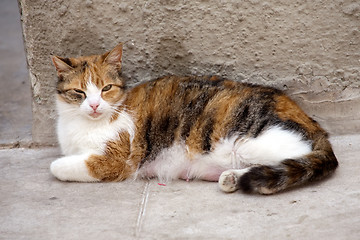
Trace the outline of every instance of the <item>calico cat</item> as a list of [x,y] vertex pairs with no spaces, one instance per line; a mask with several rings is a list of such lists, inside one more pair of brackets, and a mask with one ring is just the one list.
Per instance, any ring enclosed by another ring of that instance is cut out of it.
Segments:
[[59,116],[57,126],[58,139],[64,156],[53,162],[50,168],[53,175],[63,181],[95,182],[102,181],[119,181],[129,178],[151,178],[156,177],[163,181],[175,179],[199,179],[219,182],[220,189],[226,192],[233,192],[239,189],[247,193],[270,194],[326,177],[336,169],[338,163],[328,139],[328,134],[312,119],[305,114],[292,100],[279,90],[273,88],[241,83],[216,77],[174,76],[164,77],[129,88],[121,75],[122,43],[111,51],[101,55],[73,58],[51,57],[58,74],[57,91],[57,108]]

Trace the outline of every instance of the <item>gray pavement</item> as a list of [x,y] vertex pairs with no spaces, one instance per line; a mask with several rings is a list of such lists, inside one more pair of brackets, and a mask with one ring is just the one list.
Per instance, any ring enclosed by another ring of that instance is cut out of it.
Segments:
[[0,239],[79,239],[261,239],[360,239],[360,168],[358,157],[360,153],[360,135],[332,137],[332,141],[340,166],[335,175],[327,180],[272,196],[246,195],[240,193],[226,194],[219,190],[216,183],[197,181],[193,182],[175,181],[161,186],[157,180],[145,181],[126,181],[118,183],[73,183],[61,182],[52,177],[49,171],[50,162],[60,156],[58,148],[17,148],[31,143],[31,99],[21,36],[18,12],[15,0],[1,0],[0,5],[0,184]]
[[57,148],[27,149],[0,149],[0,239],[158,239],[337,239],[360,239],[360,180],[358,158],[360,154],[360,136],[342,136],[332,138],[336,154],[341,164],[336,174],[327,180],[272,196],[246,195],[241,193],[225,194],[219,190],[216,183],[197,181],[193,182],[175,181],[162,186],[157,180],[146,181],[139,180],[135,181],[129,180],[117,183],[71,183],[57,181],[49,172],[49,164],[60,154]]

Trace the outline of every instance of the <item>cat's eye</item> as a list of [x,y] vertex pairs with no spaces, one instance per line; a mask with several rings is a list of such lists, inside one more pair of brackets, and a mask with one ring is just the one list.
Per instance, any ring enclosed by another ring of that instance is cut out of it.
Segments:
[[75,92],[81,94],[85,95],[85,92],[79,89],[74,89]]
[[102,89],[103,92],[108,91],[112,88],[112,85],[110,84],[106,86]]
[[83,91],[79,89],[73,88],[75,89],[69,89],[64,92],[65,96],[68,100],[77,102],[81,101],[86,98],[86,93]]

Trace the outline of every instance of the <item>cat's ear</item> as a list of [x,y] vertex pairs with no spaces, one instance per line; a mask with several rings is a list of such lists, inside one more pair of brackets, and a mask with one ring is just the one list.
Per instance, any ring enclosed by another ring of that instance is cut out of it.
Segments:
[[67,72],[73,69],[72,64],[69,58],[63,58],[56,56],[51,56],[52,61],[58,73],[59,74],[65,72]]
[[123,49],[123,43],[119,43],[114,49],[109,52],[108,52],[103,55],[104,59],[104,62],[119,68],[121,68],[122,55]]

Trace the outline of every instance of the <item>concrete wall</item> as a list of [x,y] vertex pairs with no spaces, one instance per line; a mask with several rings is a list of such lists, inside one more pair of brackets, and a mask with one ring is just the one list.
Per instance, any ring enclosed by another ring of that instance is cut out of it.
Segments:
[[112,0],[66,0],[60,1],[28,0],[19,0],[33,95],[33,140],[38,143],[54,143],[54,88],[56,79],[49,55],[74,56],[101,53],[112,48],[120,41],[126,41],[123,58],[123,72],[133,83],[147,80],[166,74],[215,74],[239,80],[271,85],[285,90],[313,117],[333,134],[360,132],[360,3],[356,0],[307,0],[303,1],[271,0],[266,1],[254,0],[196,0],[192,1],[170,0],[147,1],[129,0],[118,1]]

